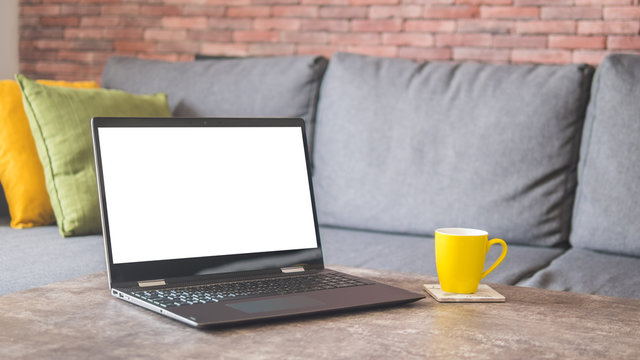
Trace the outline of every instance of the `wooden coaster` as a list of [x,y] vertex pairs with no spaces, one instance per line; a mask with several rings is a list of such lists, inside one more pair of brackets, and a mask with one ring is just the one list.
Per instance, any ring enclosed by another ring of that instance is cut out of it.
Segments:
[[505,297],[484,283],[479,285],[476,293],[470,294],[463,294],[451,293],[442,291],[439,284],[423,284],[424,288],[433,298],[439,302],[504,302],[506,301]]

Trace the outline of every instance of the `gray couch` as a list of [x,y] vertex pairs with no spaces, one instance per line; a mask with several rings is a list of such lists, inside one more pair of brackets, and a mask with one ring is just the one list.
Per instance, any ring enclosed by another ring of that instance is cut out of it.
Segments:
[[[452,226],[481,228],[509,242],[509,252],[504,262],[485,281],[621,297],[640,298],[640,100],[640,56],[610,54],[597,69],[586,65],[506,65],[434,63],[420,64],[405,60],[338,54],[329,61],[319,57],[289,57],[201,60],[187,64],[112,57],[103,72],[103,86],[138,93],[167,92],[175,116],[301,116],[307,121],[313,161],[315,191],[326,263],[395,270],[435,275],[433,229]],[[21,230],[10,229],[6,217],[0,225],[0,295],[105,269],[101,235],[62,239],[55,226]],[[496,258],[500,249],[491,249],[488,262]]]

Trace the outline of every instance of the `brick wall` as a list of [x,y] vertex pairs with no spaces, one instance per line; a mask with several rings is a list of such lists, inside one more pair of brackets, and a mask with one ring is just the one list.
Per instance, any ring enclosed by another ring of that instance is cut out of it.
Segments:
[[597,64],[607,51],[640,52],[640,0],[196,0],[20,0],[20,70],[33,77],[67,79],[98,79],[108,57],[115,54],[176,61],[193,59],[195,54],[244,56],[253,55],[331,54],[338,51],[425,60],[480,61],[498,63],[557,63],[584,62]]

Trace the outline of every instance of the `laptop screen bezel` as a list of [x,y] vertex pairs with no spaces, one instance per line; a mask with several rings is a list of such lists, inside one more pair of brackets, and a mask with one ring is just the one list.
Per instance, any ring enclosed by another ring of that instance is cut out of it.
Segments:
[[[110,286],[133,286],[140,281],[160,279],[188,279],[192,280],[199,275],[201,278],[239,275],[247,276],[255,274],[279,273],[282,267],[302,266],[308,270],[324,268],[318,223],[312,181],[310,159],[304,121],[298,118],[150,118],[128,117],[96,117],[91,120],[97,182],[106,259]],[[215,256],[126,263],[114,263],[113,258],[109,225],[109,210],[107,205],[102,164],[99,129],[108,127],[127,128],[155,127],[160,128],[174,127],[178,128],[191,127],[299,127],[304,147],[309,191],[317,244],[317,248]],[[242,264],[242,271],[226,271],[230,264]]]

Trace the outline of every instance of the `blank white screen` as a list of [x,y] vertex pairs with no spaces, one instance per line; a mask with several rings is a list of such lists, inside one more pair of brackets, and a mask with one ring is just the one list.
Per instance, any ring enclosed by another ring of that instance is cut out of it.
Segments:
[[301,130],[295,127],[229,128],[220,127],[198,128],[98,128],[113,263],[123,263],[285,250],[315,248],[317,244]]

